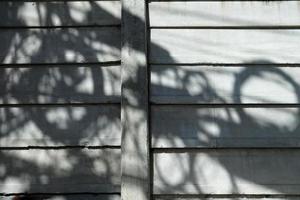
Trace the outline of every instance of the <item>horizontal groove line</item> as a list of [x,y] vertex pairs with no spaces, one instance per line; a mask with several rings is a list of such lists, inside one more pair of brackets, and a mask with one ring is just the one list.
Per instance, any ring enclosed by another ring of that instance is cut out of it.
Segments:
[[193,29],[229,29],[252,30],[250,29],[259,30],[264,30],[268,29],[273,30],[271,29],[279,30],[283,30],[292,29],[290,30],[300,29],[300,25],[282,25],[278,26],[272,25],[259,25],[255,26],[151,26],[148,28],[153,29]]
[[296,197],[300,197],[300,193],[298,194],[153,194],[152,196],[155,198],[196,198],[277,198]]
[[0,193],[0,196],[11,196],[22,195],[39,196],[45,195],[45,196],[62,195],[68,196],[69,195],[119,195],[122,193],[112,192],[104,193],[88,192],[69,193],[59,192],[55,193]]
[[76,28],[80,29],[81,28],[120,28],[121,26],[121,24],[115,24],[99,25],[93,24],[95,25],[68,25],[52,26],[48,25],[42,26],[0,26],[0,30],[18,29],[63,29]]
[[204,63],[200,62],[196,63],[151,63],[150,61],[149,65],[162,66],[162,67],[165,66],[227,66],[234,67],[247,66],[256,67],[267,66],[286,67],[300,67],[300,63]]
[[[250,108],[262,108],[260,107],[267,108],[277,108],[275,107],[282,108],[295,108],[300,107],[300,104],[217,104],[197,103],[160,103],[150,102],[150,106],[179,106],[183,107],[188,106],[196,107],[215,108],[231,107]],[[32,107],[30,106],[37,107],[49,107],[70,106],[75,106],[73,107],[80,106],[103,106],[107,105],[116,106],[120,106],[122,102],[100,102],[98,103],[43,103],[29,103],[23,104],[25,103],[15,104],[0,104],[0,107],[27,107],[25,106]]]
[[115,65],[119,65],[121,64],[121,60],[117,60],[119,61],[98,62],[90,63],[89,62],[85,63],[26,63],[8,64],[0,64],[0,69],[3,68],[24,68],[43,67],[72,67],[76,66],[76,67],[80,66],[85,67],[95,67],[99,66],[103,67],[107,67]]
[[121,149],[121,147],[120,145],[116,146],[112,145],[92,146],[89,146],[80,145],[76,146],[35,146],[17,147],[0,147],[0,151],[3,150],[30,150],[34,149],[45,150],[55,150],[72,149]]
[[300,146],[298,147],[188,147],[176,148],[178,147],[172,148],[169,147],[165,148],[160,148],[162,147],[156,148],[151,147],[151,151],[153,154],[166,153],[195,153],[204,152],[217,151],[221,150],[223,151],[242,150],[247,150],[252,151],[257,150],[270,151],[279,150],[277,151],[282,151],[287,150],[285,151],[294,150],[300,150]]
[[11,104],[0,104],[0,108],[3,107],[52,107],[69,106],[75,107],[78,106],[103,106],[107,105],[116,106],[120,106],[121,104],[121,102],[100,102],[98,103],[43,103],[29,103]]
[[150,105],[153,106],[193,106],[193,107],[218,108],[231,107],[236,108],[234,107],[241,108],[262,108],[260,107],[267,108],[289,108],[295,108],[300,107],[300,104],[219,104],[215,103],[217,104],[210,103],[212,104],[204,103],[164,103],[160,103],[150,102]]

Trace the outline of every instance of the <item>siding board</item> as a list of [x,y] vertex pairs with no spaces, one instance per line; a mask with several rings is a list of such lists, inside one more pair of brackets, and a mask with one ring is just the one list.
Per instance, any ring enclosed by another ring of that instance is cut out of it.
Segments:
[[152,29],[151,32],[150,62],[155,64],[182,63],[191,63],[240,64],[244,63],[255,64],[262,64],[266,63],[283,64],[289,63],[292,64],[296,64],[300,63],[299,55],[300,51],[299,41],[300,31],[298,30],[282,30],[276,29],[254,30],[245,29],[241,30],[223,29]]
[[0,31],[0,38],[3,43],[0,48],[0,58],[1,64],[30,64],[65,63],[90,63],[103,62],[120,61],[120,28],[116,27],[102,27],[100,28],[63,28],[41,29],[37,28],[25,29],[5,29]]
[[300,82],[298,77],[300,76],[300,67],[280,67],[272,65],[268,66],[266,65],[252,66],[203,66],[167,66],[151,65],[151,101],[155,103],[172,104],[199,104],[203,103],[220,104],[240,104],[244,103],[251,104],[296,104],[300,103],[300,92],[299,88]]
[[106,105],[104,106],[53,106],[49,107],[45,106],[5,107],[0,108],[0,147],[16,147],[39,146],[43,147],[52,146],[74,146],[78,145],[89,146],[100,146],[107,145],[120,146],[121,140],[120,106]]
[[152,132],[152,146],[159,148],[232,148],[240,147],[243,148],[278,148],[286,147],[284,148],[300,147],[300,132],[299,111],[298,107],[265,107],[261,106],[255,107],[249,107],[245,106],[235,107],[230,106],[222,107],[211,107],[185,106],[152,106],[151,128]]
[[49,66],[22,68],[0,68],[0,102],[7,104],[25,104],[38,103],[42,104],[46,103],[50,104],[57,103],[120,103],[120,92],[121,88],[120,77],[120,66],[90,66],[92,67],[78,66],[64,67],[64,65],[60,65],[56,66]]
[[20,200],[26,199],[30,198],[30,200],[120,200],[120,195],[97,195],[79,194],[75,195],[65,194],[58,194],[54,195],[29,195],[25,196],[21,195],[1,196],[0,195],[1,200],[14,200],[18,197],[21,198],[17,200]]
[[158,26],[163,27],[168,27],[191,26],[195,27],[202,26],[220,27],[231,26],[299,26],[300,22],[299,1],[293,1],[231,1],[189,1],[173,2],[164,1],[160,2],[149,2],[150,27],[154,27]]
[[120,14],[121,10],[119,1],[81,1],[59,2],[55,1],[51,2],[41,1],[43,2],[27,2],[5,1],[0,1],[0,17],[7,20],[0,20],[0,27],[13,27],[24,26],[22,27],[31,26],[41,27],[50,26],[77,26],[100,25],[120,25]]
[[1,168],[6,172],[1,174],[0,189],[1,193],[50,193],[113,193],[120,192],[120,149],[108,149],[104,150],[98,149],[66,149],[52,150],[30,149],[28,150],[15,150],[1,151]]
[[247,150],[240,149],[236,150],[215,150],[200,152],[174,153],[164,153],[154,154],[154,193],[157,194],[287,194],[299,194],[300,181],[299,176],[299,170],[300,164],[299,162],[300,154],[299,150]]

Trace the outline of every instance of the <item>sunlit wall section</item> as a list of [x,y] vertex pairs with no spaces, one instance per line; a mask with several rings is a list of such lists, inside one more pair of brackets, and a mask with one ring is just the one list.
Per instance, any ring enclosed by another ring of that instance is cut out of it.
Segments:
[[151,70],[151,126],[153,157],[153,198],[157,200],[212,199],[239,199],[256,198],[285,199],[298,198],[300,187],[299,169],[300,115],[299,104],[300,100],[299,79],[300,72],[299,63],[300,13],[298,1],[187,1],[153,1],[149,2],[150,42],[149,62]]

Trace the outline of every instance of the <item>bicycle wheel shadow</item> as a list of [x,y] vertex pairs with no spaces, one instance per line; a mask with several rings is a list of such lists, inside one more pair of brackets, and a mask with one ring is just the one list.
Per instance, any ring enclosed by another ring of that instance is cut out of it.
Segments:
[[[170,194],[175,192],[179,194],[286,194],[297,194],[297,186],[299,182],[295,176],[300,165],[298,161],[299,153],[291,148],[299,146],[300,117],[299,104],[300,93],[297,78],[297,68],[276,65],[268,60],[255,60],[239,66],[157,66],[153,74],[156,85],[152,87],[153,102],[167,104],[153,106],[151,127],[153,136],[152,142],[154,146],[160,149],[154,157],[155,162],[154,173],[154,192],[161,194]],[[192,105],[168,105],[168,100],[178,102],[188,102]],[[172,148],[167,151],[160,148]],[[289,187],[295,183],[295,189]],[[172,167],[172,171],[165,170]],[[171,88],[165,88],[168,84]]]
[[[50,28],[58,21],[67,26],[81,23],[86,24],[99,13],[100,17],[115,23],[120,21],[118,17],[95,2],[54,3],[42,2],[0,2],[1,24],[14,24],[21,27],[28,27],[28,16],[23,19],[21,14],[37,16],[37,26],[45,27],[19,28],[14,29],[8,26],[2,29],[0,36],[3,42],[0,48],[1,71],[0,80],[0,102],[8,106],[2,106],[0,110],[0,143],[1,147],[0,158],[0,182],[1,198],[10,199],[103,199],[112,200],[119,199],[120,177],[120,71],[119,63],[120,45],[120,26],[107,27],[109,31],[105,32],[106,28],[88,28],[82,27]],[[26,12],[30,5],[34,8],[31,13]],[[75,102],[82,105],[68,105]],[[112,61],[105,65],[100,62]],[[107,104],[98,105],[99,101]],[[112,145],[112,149],[104,147]],[[78,23],[78,16],[82,18]],[[83,148],[89,146],[93,149]]]

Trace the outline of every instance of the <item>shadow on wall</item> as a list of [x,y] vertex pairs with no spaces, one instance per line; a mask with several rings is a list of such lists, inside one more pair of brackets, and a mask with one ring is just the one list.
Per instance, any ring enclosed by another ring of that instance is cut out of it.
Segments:
[[[22,106],[1,106],[0,111],[0,147],[15,147],[11,149],[0,150],[0,193],[55,193],[55,195],[33,196],[16,196],[14,199],[90,199],[101,199],[114,200],[119,199],[120,175],[120,116],[120,57],[120,27],[116,25],[111,26],[90,28],[80,27],[76,28],[78,24],[87,24],[98,13],[105,19],[109,19],[112,24],[119,22],[118,18],[95,3],[91,2],[52,3],[42,2],[34,4],[30,2],[0,2],[1,26],[10,26],[6,22],[18,26],[47,26],[43,28],[13,28],[1,29],[0,36],[3,42],[0,48],[0,59],[2,64],[10,64],[1,66],[0,85],[0,101],[5,104],[27,104]],[[50,146],[63,147],[55,149],[21,149],[28,146]],[[75,26],[71,28],[50,28],[60,20],[62,25]],[[112,195],[69,195],[73,193],[109,193]],[[81,148],[85,146],[112,146],[112,148]],[[60,103],[88,103],[73,106],[69,105],[64,106]],[[38,19],[33,24],[29,24],[23,19],[32,19]],[[11,200],[12,196],[3,197]],[[25,13],[32,16],[21,16]],[[106,103],[98,105],[94,103]],[[98,64],[104,62],[109,64]]]
[[[272,62],[257,60],[250,65],[230,67],[180,66],[155,66],[152,72],[152,80],[157,83],[152,88],[152,100],[156,103],[167,103],[167,99],[178,105],[157,105],[152,107],[152,146],[160,148],[188,148],[201,147],[205,149],[199,151],[193,150],[179,151],[166,150],[158,151],[154,157],[154,192],[160,194],[213,194],[273,194],[298,193],[297,185],[293,190],[290,183],[299,184],[299,180],[294,175],[300,165],[298,161],[299,153],[290,149],[274,149],[274,147],[299,147],[300,111],[297,106],[279,104],[286,102],[298,105],[300,96],[299,83],[293,77],[298,77],[297,73],[293,73],[293,68],[272,67]],[[187,102],[193,104],[188,106],[179,104],[183,102]],[[212,105],[194,105],[199,102]],[[217,148],[220,150],[209,150],[205,148]],[[233,149],[245,147],[249,149]],[[245,102],[250,104],[242,106]],[[169,88],[163,87],[169,84]],[[173,171],[167,171],[170,167]],[[163,96],[167,93],[168,97]]]
[[[0,61],[10,66],[0,68],[1,103],[45,103],[50,105],[46,106],[1,107],[0,112],[1,147],[46,146],[69,146],[65,149],[49,150],[1,150],[0,173],[0,190],[9,193],[11,185],[20,186],[17,190],[27,192],[43,191],[86,192],[100,191],[115,193],[119,191],[120,180],[119,149],[108,150],[69,148],[78,145],[85,146],[120,145],[120,121],[119,116],[120,104],[120,70],[119,66],[120,46],[120,27],[109,27],[105,28],[26,29],[2,29],[0,35],[3,42],[0,48]],[[299,108],[263,107],[256,106],[250,107],[235,106],[199,107],[195,106],[152,106],[152,116],[153,146],[158,147],[187,147],[191,146],[214,147],[264,146],[270,144],[268,137],[270,132],[276,139],[270,143],[283,146],[298,141],[291,139],[299,137]],[[258,60],[252,63],[255,67],[219,67],[212,68],[198,67],[152,66],[151,101],[159,103],[180,101],[224,104],[257,103],[269,102],[268,98],[279,97],[266,95],[271,88],[250,87],[257,82],[264,81],[284,87],[282,91],[289,91],[291,102],[299,103],[299,84],[282,68],[273,68],[271,62]],[[178,156],[177,160],[186,173],[176,181],[167,179],[164,171],[160,171],[161,166],[157,166],[157,171],[155,179],[159,181],[159,191],[165,193],[178,192],[207,193],[198,183],[199,179],[214,179],[208,174],[202,174],[196,156],[191,154],[186,158]],[[238,193],[240,180],[258,185],[263,184],[256,176],[249,176],[223,157],[212,155],[211,162],[226,175],[227,192]],[[44,25],[50,26],[67,19],[67,24],[78,24],[70,13],[71,8],[64,5],[64,12],[52,8],[50,3],[40,2],[37,10]],[[19,15],[25,4],[14,4],[1,2],[1,19],[22,26],[27,25]],[[103,13],[104,18],[110,18],[113,22],[119,19],[98,5],[90,2],[84,2],[90,4],[89,9],[83,11],[77,10],[78,14],[88,21],[96,13]],[[157,45],[152,44],[152,50],[172,59],[168,52]],[[91,105],[73,106],[61,106],[52,104],[69,102],[89,103]],[[281,103],[286,97],[280,96],[274,103]],[[267,183],[268,189],[281,190]],[[97,62],[110,62],[104,66],[99,66]],[[60,199],[74,199],[74,197],[65,196]],[[106,105],[93,105],[100,102],[110,104]],[[23,63],[36,63],[36,65],[27,65]],[[88,184],[88,188],[77,185]],[[61,184],[69,185],[62,189]],[[64,66],[59,63],[71,63]],[[34,197],[41,200],[46,197]],[[22,64],[17,66],[12,64]]]

